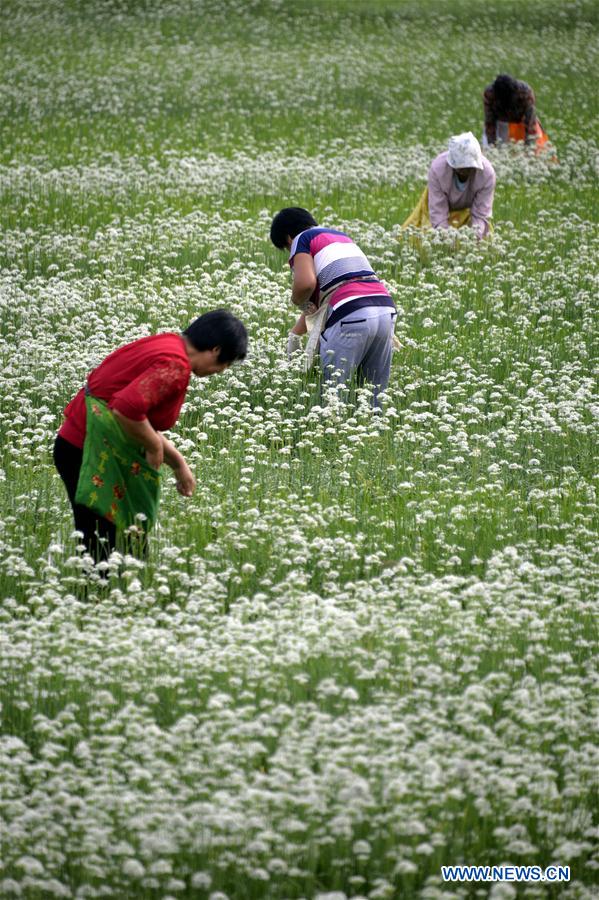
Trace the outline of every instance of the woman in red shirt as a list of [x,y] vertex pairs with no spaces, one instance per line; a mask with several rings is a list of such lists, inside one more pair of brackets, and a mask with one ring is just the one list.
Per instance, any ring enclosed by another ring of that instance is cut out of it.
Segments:
[[196,319],[182,334],[164,333],[137,340],[114,351],[88,376],[86,388],[79,391],[65,409],[65,419],[57,435],[54,447],[54,462],[66,488],[73,511],[76,529],[82,532],[86,549],[97,559],[106,558],[115,547],[117,528],[113,522],[75,500],[86,434],[86,392],[106,403],[132,445],[143,448],[146,462],[157,471],[164,461],[175,473],[178,491],[185,496],[191,496],[195,488],[195,478],[183,456],[160,432],[172,427],[177,420],[186,392],[191,374],[204,377],[221,372],[234,361],[245,358],[247,347],[247,332],[242,323],[228,311],[220,309],[209,312]]

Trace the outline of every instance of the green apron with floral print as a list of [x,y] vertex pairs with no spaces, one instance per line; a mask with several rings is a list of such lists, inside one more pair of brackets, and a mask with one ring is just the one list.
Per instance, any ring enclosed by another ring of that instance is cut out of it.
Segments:
[[75,501],[114,523],[118,529],[126,529],[135,524],[145,531],[149,531],[154,523],[158,512],[161,474],[147,463],[142,448],[131,441],[125,433],[106,402],[86,393],[86,434],[83,451],[83,458],[76,492]]

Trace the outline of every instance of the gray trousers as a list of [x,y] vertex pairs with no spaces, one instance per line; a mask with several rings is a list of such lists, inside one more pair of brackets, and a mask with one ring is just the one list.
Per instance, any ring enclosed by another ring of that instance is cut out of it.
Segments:
[[389,381],[396,311],[388,307],[364,307],[349,314],[324,330],[320,339],[320,355],[324,382],[346,385],[355,374],[356,382],[359,386],[367,381],[375,386],[374,401],[376,406],[379,391],[385,390]]

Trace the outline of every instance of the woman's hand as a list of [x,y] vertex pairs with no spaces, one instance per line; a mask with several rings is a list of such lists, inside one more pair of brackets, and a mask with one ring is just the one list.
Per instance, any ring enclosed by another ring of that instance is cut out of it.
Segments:
[[155,447],[157,448],[146,449],[145,457],[148,464],[155,469],[159,470],[164,461],[164,453],[162,443]]
[[291,331],[288,336],[287,345],[287,357],[289,361],[292,359],[296,352],[300,351],[302,347],[302,341],[300,336],[293,331]]
[[176,483],[177,491],[183,496],[191,497],[196,489],[196,479],[187,463],[183,460],[183,464],[173,470],[176,478]]
[[170,467],[175,475],[177,491],[183,496],[192,496],[196,487],[196,479],[188,464],[182,455],[171,442],[161,435],[164,455],[164,460]]

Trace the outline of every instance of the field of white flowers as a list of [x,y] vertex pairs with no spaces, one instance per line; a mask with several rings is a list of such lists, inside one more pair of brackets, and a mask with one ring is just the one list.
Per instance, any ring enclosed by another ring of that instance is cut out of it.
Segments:
[[[130,898],[236,900],[565,897],[591,900],[599,877],[596,609],[596,386],[593,365],[598,268],[597,6],[590,0],[270,0],[5,0],[0,11],[3,65],[0,81],[0,423],[0,898]],[[197,471],[198,493],[187,501],[168,483],[148,562],[114,558],[104,585],[76,548],[66,496],[50,457],[62,409],[94,365],[119,344],[156,331],[180,329],[201,312],[224,305],[245,320],[251,337],[251,359],[221,376],[193,383],[173,438]],[[367,390],[349,407],[285,359],[285,335],[293,321],[287,264],[267,240],[270,218],[284,205],[301,205],[355,236],[391,290],[400,310],[391,382],[380,414],[371,413]],[[536,88],[540,119],[557,147],[557,164],[516,148],[488,153],[498,173],[493,242],[478,243],[462,232],[457,248],[441,234],[398,241],[399,226],[422,190],[429,162],[453,132],[482,129],[482,89],[502,70],[527,80]],[[442,863],[570,865],[571,883],[559,885],[443,885]]]

